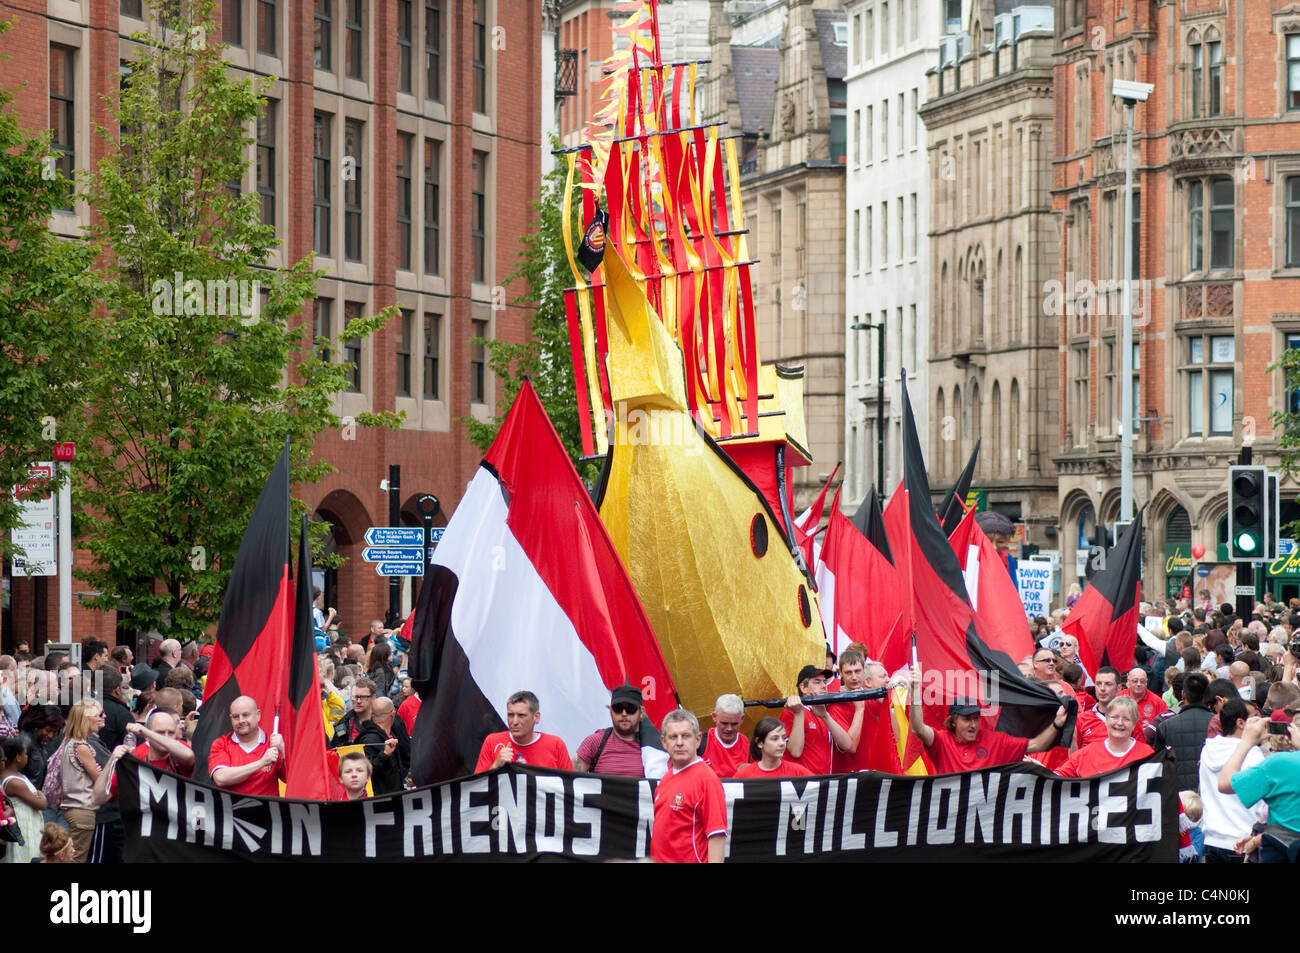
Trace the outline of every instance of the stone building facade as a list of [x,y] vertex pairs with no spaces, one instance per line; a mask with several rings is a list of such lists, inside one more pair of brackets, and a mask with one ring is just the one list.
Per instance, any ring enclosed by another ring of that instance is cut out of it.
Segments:
[[[1060,323],[1060,422],[1056,437],[1063,558],[1067,567],[1097,521],[1112,522],[1120,514],[1118,293],[1083,300],[1087,286],[1121,288],[1125,111],[1110,95],[1114,78],[1152,83],[1155,91],[1134,113],[1135,268],[1134,323],[1134,493],[1136,505],[1147,504],[1144,591],[1156,597],[1180,589],[1190,566],[1190,548],[1201,542],[1210,561],[1226,558],[1227,468],[1244,444],[1252,444],[1254,462],[1277,466],[1280,434],[1270,415],[1296,405],[1281,371],[1270,369],[1287,348],[1300,347],[1300,316],[1295,305],[1300,273],[1300,4],[1278,0],[1188,0],[1153,5],[1108,0],[1063,2],[1056,41],[1057,127],[1052,175],[1053,208],[1063,223],[1057,280],[1079,292]],[[1283,558],[1268,567],[1266,585],[1283,598],[1300,594],[1300,560]],[[1283,523],[1300,516],[1300,507],[1289,501],[1282,506]],[[1282,497],[1295,501],[1295,483],[1285,482]]]
[[1057,317],[1043,312],[1040,288],[1057,273],[1055,227],[1051,213],[1050,177],[1053,122],[1053,43],[1051,9],[984,0],[972,5],[960,30],[943,37],[940,66],[930,72],[921,118],[927,128],[930,185],[929,472],[935,493],[952,485],[978,439],[983,443],[972,488],[986,491],[988,507],[1027,525],[1026,542],[1053,549],[1056,535],[1056,472],[1052,454],[1056,446],[1058,393]]

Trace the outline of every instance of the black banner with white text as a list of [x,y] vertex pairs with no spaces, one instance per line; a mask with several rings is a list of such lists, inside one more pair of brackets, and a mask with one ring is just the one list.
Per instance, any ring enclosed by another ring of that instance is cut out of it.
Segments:
[[[129,861],[323,861],[621,860],[647,858],[652,834],[654,782],[538,769],[520,764],[411,791],[353,802],[312,802],[243,796],[170,774],[128,757],[116,767]],[[796,779],[726,781],[729,861],[936,861],[1176,862],[1178,838],[1177,781],[1171,754],[1159,754],[1105,776],[1078,780],[1058,778],[1030,762],[956,775],[909,777],[867,773]]]

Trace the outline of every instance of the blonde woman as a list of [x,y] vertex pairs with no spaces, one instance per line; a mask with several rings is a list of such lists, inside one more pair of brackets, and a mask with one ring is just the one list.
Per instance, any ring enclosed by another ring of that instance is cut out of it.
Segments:
[[333,682],[336,672],[334,664],[327,656],[318,656],[318,660],[322,695],[322,708],[327,740],[332,739],[335,725],[346,713],[346,704],[343,696]]
[[75,848],[75,863],[84,863],[89,854],[95,826],[95,808],[92,795],[94,783],[101,771],[93,745],[98,743],[97,734],[106,721],[101,704],[91,698],[71,707],[65,727],[64,740],[61,752],[62,764],[62,798],[57,807],[61,811],[69,829]]

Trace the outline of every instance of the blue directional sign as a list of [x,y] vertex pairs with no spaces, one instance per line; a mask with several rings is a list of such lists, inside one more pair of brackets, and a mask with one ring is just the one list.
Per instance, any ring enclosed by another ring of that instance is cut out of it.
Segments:
[[435,544],[441,540],[445,531],[445,527],[430,527],[430,542]]
[[367,529],[364,535],[364,541],[367,546],[423,546],[424,540],[424,530],[420,527],[380,527],[372,526]]
[[376,564],[377,574],[381,576],[424,576],[423,562],[380,562]]
[[400,547],[396,546],[371,546],[363,549],[363,560],[369,562],[399,562],[403,563],[414,562],[418,564],[423,561],[423,546]]

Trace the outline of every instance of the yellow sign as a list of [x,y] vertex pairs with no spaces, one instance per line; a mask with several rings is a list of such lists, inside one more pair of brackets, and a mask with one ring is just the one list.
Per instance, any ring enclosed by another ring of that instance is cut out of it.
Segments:
[[1176,575],[1182,577],[1190,570],[1194,561],[1190,553],[1184,556],[1180,546],[1166,546],[1167,555],[1165,571],[1167,577]]
[[1289,556],[1280,556],[1267,567],[1267,574],[1273,576],[1285,574],[1293,574],[1300,573],[1300,547],[1297,547]]

